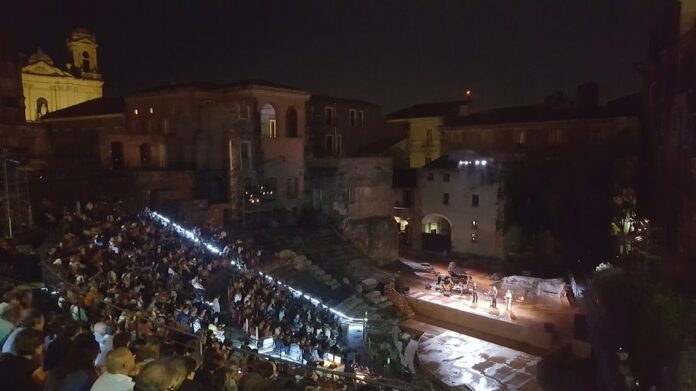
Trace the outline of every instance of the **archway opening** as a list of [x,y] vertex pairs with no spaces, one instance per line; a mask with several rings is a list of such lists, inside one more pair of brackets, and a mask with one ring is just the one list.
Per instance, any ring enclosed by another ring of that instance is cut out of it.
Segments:
[[260,117],[261,133],[262,137],[270,138],[274,138],[278,137],[277,129],[276,110],[272,105],[267,103],[268,104],[263,105],[260,112]]
[[422,220],[422,249],[425,251],[451,251],[451,223],[443,216],[435,214],[426,215]]

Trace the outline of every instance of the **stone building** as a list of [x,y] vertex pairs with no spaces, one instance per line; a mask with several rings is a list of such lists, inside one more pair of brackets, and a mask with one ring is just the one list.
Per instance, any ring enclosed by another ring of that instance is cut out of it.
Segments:
[[682,281],[685,286],[693,287],[691,276],[696,272],[696,139],[696,100],[693,91],[696,85],[696,1],[664,1],[655,13],[657,22],[653,30],[648,60],[642,69],[644,86],[643,93],[646,109],[649,160],[645,166],[649,171],[642,196],[643,206],[651,219],[651,225],[665,261],[663,271],[676,281]]
[[28,63],[22,68],[22,83],[24,99],[26,121],[37,121],[47,113],[65,108],[86,101],[102,97],[102,82],[97,60],[97,46],[96,37],[87,30],[79,28],[74,30],[66,41],[67,49],[69,53],[69,62],[65,69],[55,65],[51,57],[40,49],[29,57]]
[[500,257],[504,256],[503,237],[500,225],[504,205],[499,198],[500,167],[492,158],[480,155],[472,151],[450,151],[419,169],[417,186],[418,198],[414,211],[413,222],[419,222],[420,229],[410,229],[412,246],[426,251],[443,251],[475,256]]
[[310,156],[318,158],[325,157],[348,157],[357,156],[360,151],[370,144],[386,136],[383,132],[383,120],[380,107],[374,104],[358,100],[316,95],[312,95],[307,109],[308,127],[308,144]]
[[413,168],[418,168],[438,158],[443,152],[441,142],[441,127],[448,118],[461,116],[469,114],[471,100],[467,99],[458,101],[418,104],[386,115],[387,126],[394,127],[403,126],[403,131],[408,136],[409,165]]

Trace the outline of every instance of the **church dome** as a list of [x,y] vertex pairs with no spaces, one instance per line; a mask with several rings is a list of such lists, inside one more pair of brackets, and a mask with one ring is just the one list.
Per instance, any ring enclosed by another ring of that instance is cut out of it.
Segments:
[[38,62],[41,61],[45,62],[51,65],[53,65],[53,61],[50,56],[45,53],[40,49],[42,48],[38,48],[36,53],[32,54],[29,58],[28,62],[30,63],[28,64],[33,64]]

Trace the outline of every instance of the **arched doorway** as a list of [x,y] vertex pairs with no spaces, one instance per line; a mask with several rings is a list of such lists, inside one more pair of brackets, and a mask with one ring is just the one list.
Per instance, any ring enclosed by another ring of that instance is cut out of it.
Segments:
[[262,137],[270,138],[274,138],[278,137],[277,129],[276,110],[271,104],[267,103],[268,104],[263,105],[260,112],[260,119],[261,133]]
[[298,123],[297,112],[294,107],[289,107],[286,113],[286,137],[298,137]]
[[451,251],[451,223],[446,217],[438,214],[429,214],[422,219],[422,250],[427,251]]

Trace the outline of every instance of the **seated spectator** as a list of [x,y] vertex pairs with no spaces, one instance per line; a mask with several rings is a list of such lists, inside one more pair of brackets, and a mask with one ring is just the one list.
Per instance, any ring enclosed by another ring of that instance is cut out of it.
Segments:
[[120,347],[109,352],[106,359],[106,372],[101,375],[94,383],[91,388],[91,391],[132,391],[135,384],[131,377],[136,370],[135,357],[130,350],[124,347]]
[[141,370],[135,380],[135,384],[134,391],[166,391],[177,390],[185,378],[186,374],[185,364],[178,364],[172,360],[157,360],[149,363]]
[[82,333],[75,338],[70,345],[68,352],[64,360],[49,373],[46,380],[45,391],[89,391],[98,376],[97,370],[94,366],[95,359],[99,353],[99,346],[92,335],[87,333]]
[[13,353],[12,348],[15,339],[18,333],[25,329],[29,329],[30,328],[42,332],[45,324],[45,319],[43,314],[38,309],[25,309],[23,312],[17,327],[8,335],[2,348],[2,353]]
[[0,315],[0,345],[4,344],[5,341],[15,328],[19,321],[21,316],[21,306],[17,303],[12,303],[5,306],[3,311]]
[[14,354],[10,353],[5,353],[0,356],[0,379],[2,379],[2,389],[7,390],[25,390],[29,391],[34,390],[39,390],[40,386],[34,379],[34,373],[40,368],[39,364],[42,351],[42,334],[39,330],[30,329],[24,329],[17,334],[13,344]]

